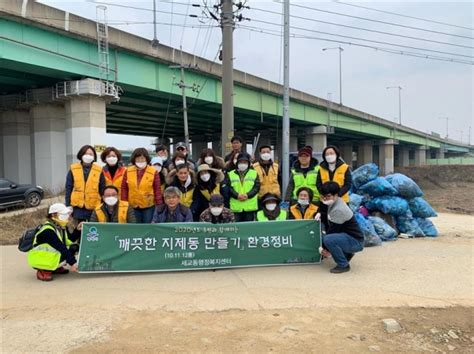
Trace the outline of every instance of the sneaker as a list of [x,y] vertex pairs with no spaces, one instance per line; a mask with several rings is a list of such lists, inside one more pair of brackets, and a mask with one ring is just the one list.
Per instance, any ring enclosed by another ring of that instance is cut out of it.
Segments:
[[60,267],[53,271],[53,274],[65,274],[69,273],[69,270],[61,266],[62,267]]
[[37,270],[37,279],[43,281],[51,281],[53,280],[52,273],[51,271],[39,270]]
[[331,273],[337,274],[346,272],[350,271],[350,265],[348,265],[345,267],[341,267],[338,265],[330,270]]

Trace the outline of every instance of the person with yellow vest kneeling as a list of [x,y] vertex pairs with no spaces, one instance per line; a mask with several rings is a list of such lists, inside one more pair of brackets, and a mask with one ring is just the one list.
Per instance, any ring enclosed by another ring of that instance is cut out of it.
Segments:
[[319,194],[316,185],[317,176],[319,169],[318,160],[312,156],[313,150],[311,146],[305,146],[298,150],[298,160],[295,161],[292,167],[288,185],[285,196],[285,201],[289,202],[292,204],[296,203],[297,197],[297,191],[302,187],[308,187],[313,193],[312,203],[319,203]]
[[309,220],[314,219],[318,211],[319,207],[312,203],[313,193],[311,189],[306,187],[300,187],[297,192],[297,203],[292,205],[289,212],[289,219],[303,220]]
[[237,168],[229,172],[227,178],[229,182],[225,183],[229,186],[230,202],[230,208],[234,213],[236,222],[254,221],[255,213],[258,209],[258,194],[260,187],[260,181],[257,173],[250,165],[251,158],[249,154],[242,152],[237,157]]
[[281,221],[287,219],[287,211],[280,209],[279,205],[281,201],[277,195],[270,193],[268,193],[263,196],[261,200],[262,204],[262,210],[258,211],[257,216],[257,221]]
[[[66,263],[69,264],[73,272],[77,271],[77,261],[74,254],[78,251],[78,245],[73,242],[73,236],[67,231],[66,227],[69,221],[72,212],[71,208],[61,203],[55,203],[49,207],[48,212],[47,219],[35,235],[33,242],[33,247],[28,253],[28,264],[33,268],[37,270],[37,279],[43,281],[49,281],[53,280],[53,274],[65,274],[70,271],[62,266]],[[78,234],[74,236],[79,237],[79,231],[76,229],[73,234]]]
[[73,207],[73,214],[76,224],[89,220],[93,210],[101,203],[101,195],[105,186],[105,180],[101,167],[96,163],[97,159],[97,155],[95,149],[89,145],[84,145],[77,154],[77,159],[81,162],[73,163],[66,177],[65,194],[65,205]]
[[102,198],[103,203],[96,208],[92,214],[90,220],[91,222],[108,223],[110,222],[115,223],[135,223],[136,220],[133,208],[129,207],[129,203],[125,201],[119,200],[118,196],[119,196],[117,187],[110,185],[105,187]]
[[131,155],[131,160],[132,166],[129,166],[123,178],[121,192],[121,201],[128,201],[129,205],[134,209],[135,218],[137,223],[150,223],[152,219],[155,207],[163,203],[161,192],[160,176],[154,167],[150,166],[151,159],[148,151],[144,148],[136,148]]
[[260,156],[259,160],[253,164],[253,167],[257,173],[259,177],[260,183],[260,189],[257,197],[261,200],[264,195],[268,193],[271,193],[281,198],[281,192],[280,188],[281,180],[281,172],[278,163],[274,162],[271,158],[271,146],[267,145],[264,145],[259,148],[259,152]]

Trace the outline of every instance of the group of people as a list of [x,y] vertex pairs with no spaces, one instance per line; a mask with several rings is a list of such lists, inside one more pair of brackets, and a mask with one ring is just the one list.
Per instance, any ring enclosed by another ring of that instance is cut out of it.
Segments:
[[[35,247],[29,254],[30,265],[38,270],[37,277],[41,280],[51,280],[53,273],[68,272],[60,263],[67,262],[74,268],[76,261],[73,253],[76,248],[83,222],[143,223],[197,222],[224,223],[256,221],[274,221],[292,219],[315,219],[323,223],[325,231],[323,256],[331,254],[338,265],[330,271],[337,273],[348,271],[351,256],[362,249],[363,238],[352,213],[347,204],[352,183],[350,167],[341,159],[337,146],[327,146],[323,151],[321,164],[314,156],[311,146],[305,146],[298,150],[298,158],[292,166],[287,190],[281,191],[281,167],[272,158],[272,148],[268,145],[260,146],[257,158],[253,159],[243,148],[244,142],[239,136],[231,138],[232,151],[222,159],[210,148],[203,149],[197,161],[190,159],[188,145],[181,143],[176,144],[175,152],[171,157],[167,145],[157,145],[154,157],[144,148],[137,148],[133,151],[128,167],[123,163],[120,151],[113,147],[107,147],[100,155],[103,166],[98,163],[97,153],[91,145],[85,145],[77,153],[77,162],[72,164],[66,178],[65,204],[56,203],[49,208],[47,220],[35,238]],[[282,200],[289,205],[288,211],[281,207]],[[54,258],[47,253],[55,253]]]

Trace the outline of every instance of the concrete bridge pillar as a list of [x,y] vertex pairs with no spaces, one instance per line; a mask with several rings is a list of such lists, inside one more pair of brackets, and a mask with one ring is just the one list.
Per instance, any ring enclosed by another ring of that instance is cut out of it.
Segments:
[[399,166],[402,167],[409,167],[410,163],[409,154],[410,156],[410,150],[408,146],[406,146],[400,145],[398,151],[398,156]]
[[66,140],[67,162],[68,166],[77,160],[76,155],[79,149],[84,145],[106,145],[106,100],[100,97],[90,96],[78,96],[72,97],[67,101],[65,106],[66,126]]
[[3,176],[11,180],[16,183],[32,183],[31,154],[31,137],[30,139],[31,126],[30,117],[28,111],[13,110],[11,111],[6,111],[0,114],[2,130],[2,156]]
[[353,160],[353,147],[352,143],[347,143],[349,144],[343,144],[339,146],[339,149],[342,157],[346,163],[347,164],[352,168]]
[[326,126],[315,126],[307,129],[305,134],[306,144],[312,146],[314,152],[321,152],[327,145],[327,137],[328,131]]
[[61,191],[64,187],[68,166],[66,162],[66,138],[65,129],[66,123],[64,106],[46,104],[34,106],[30,109],[30,113],[33,128],[32,137],[33,142],[32,147],[34,155],[34,160],[32,164],[34,168],[35,183],[44,187],[55,193]]
[[415,149],[415,166],[417,167],[426,165],[426,155],[427,147],[425,146],[417,146]]
[[207,141],[193,141],[192,144],[192,156],[195,162],[197,162],[201,154],[202,150],[207,148],[208,146],[208,145]]
[[373,157],[373,142],[371,141],[365,141],[361,143],[360,143],[358,148],[357,165],[357,166],[361,166],[365,164],[374,162]]
[[394,145],[398,144],[398,141],[393,139],[389,139],[382,141],[379,145],[379,167],[381,175],[387,175],[394,172]]
[[293,152],[297,152],[298,150],[298,133],[297,129],[293,128],[291,129],[290,130],[290,140],[289,138],[290,144],[289,149],[290,153]]
[[444,159],[445,157],[445,150],[442,146],[439,150],[438,148],[435,152],[436,154],[436,159]]

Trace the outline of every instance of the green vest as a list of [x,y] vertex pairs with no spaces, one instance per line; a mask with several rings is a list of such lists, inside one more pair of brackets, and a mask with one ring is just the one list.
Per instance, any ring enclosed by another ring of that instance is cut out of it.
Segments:
[[292,176],[294,183],[294,188],[292,197],[296,200],[297,198],[297,191],[302,187],[306,187],[312,190],[313,194],[313,202],[316,202],[320,200],[319,193],[316,186],[317,177],[319,169],[319,165],[314,168],[314,169],[307,172],[306,178],[302,172],[297,172],[294,168],[291,170]]
[[46,230],[50,230],[54,231],[60,241],[64,243],[67,246],[71,245],[72,243],[66,235],[64,240],[63,240],[61,231],[48,221],[45,223],[35,235],[33,243],[33,249],[28,252],[28,264],[33,268],[39,269],[41,270],[52,271],[57,269],[60,263],[61,253],[50,245],[46,243],[40,244],[36,244],[36,239],[38,235]]
[[[283,221],[287,219],[287,213],[285,210],[281,210],[279,215],[278,216],[274,221]],[[269,220],[265,215],[262,209],[257,213],[257,221],[269,221]]]
[[[249,169],[244,177],[243,182],[241,182],[239,174],[234,171],[236,170],[231,171],[228,175],[230,181],[230,185],[233,190],[238,194],[247,194],[251,191],[254,186],[257,177],[257,173],[254,169]],[[256,194],[255,196],[243,201],[230,197],[230,209],[234,212],[241,212],[254,211],[258,210],[258,198]]]

